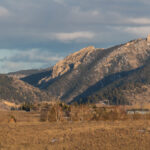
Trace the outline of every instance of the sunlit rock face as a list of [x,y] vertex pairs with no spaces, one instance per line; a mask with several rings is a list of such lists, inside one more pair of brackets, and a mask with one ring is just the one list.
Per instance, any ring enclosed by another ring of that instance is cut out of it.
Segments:
[[147,38],[147,42],[150,43],[150,33]]
[[82,49],[72,54],[71,54],[64,59],[55,64],[54,67],[53,67],[51,76],[44,78],[40,81],[39,82],[40,85],[43,81],[47,82],[52,79],[57,78],[55,77],[61,76],[70,71],[74,69],[78,68],[78,66],[84,63],[88,63],[86,62],[90,61],[90,57],[91,53],[92,53],[96,50],[94,46],[89,46],[87,47]]

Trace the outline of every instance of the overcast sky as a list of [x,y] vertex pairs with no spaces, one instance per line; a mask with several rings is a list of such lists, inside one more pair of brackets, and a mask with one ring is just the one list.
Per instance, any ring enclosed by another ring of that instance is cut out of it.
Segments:
[[0,73],[15,71],[24,69],[49,67],[69,54],[89,45],[93,45],[98,48],[104,48],[129,41],[133,39],[146,37],[148,33],[150,33],[150,0],[0,0]]

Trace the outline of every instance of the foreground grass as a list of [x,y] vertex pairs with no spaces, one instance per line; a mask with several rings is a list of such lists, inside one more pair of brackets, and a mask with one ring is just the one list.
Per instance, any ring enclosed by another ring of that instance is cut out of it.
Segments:
[[[39,114],[26,112],[0,112],[0,150],[149,150],[150,146],[150,121],[146,120],[136,120],[114,121],[82,121],[56,122],[52,123],[48,122],[39,122]],[[11,115],[15,116],[17,122],[8,122]]]

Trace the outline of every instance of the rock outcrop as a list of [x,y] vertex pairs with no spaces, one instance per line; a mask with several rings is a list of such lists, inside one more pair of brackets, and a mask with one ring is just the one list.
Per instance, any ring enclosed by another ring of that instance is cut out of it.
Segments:
[[55,77],[61,76],[70,71],[74,69],[78,68],[78,66],[89,61],[90,54],[94,52],[95,51],[96,51],[95,47],[94,46],[91,46],[84,48],[68,56],[64,59],[55,64],[54,67],[53,67],[51,76],[44,78],[43,79],[39,81],[39,85],[40,84],[44,81],[45,82],[47,82],[52,79],[57,78]]
[[150,43],[150,35],[148,35],[147,40],[148,43]]

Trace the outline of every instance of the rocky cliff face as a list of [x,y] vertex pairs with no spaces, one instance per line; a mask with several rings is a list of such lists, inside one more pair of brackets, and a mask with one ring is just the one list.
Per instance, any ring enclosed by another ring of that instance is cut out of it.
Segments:
[[[146,62],[150,57],[150,51],[149,38],[145,39],[139,39],[131,41],[125,44],[120,45],[106,49],[97,49],[92,46],[83,49],[75,53],[70,55],[63,60],[59,62],[53,67],[49,73],[37,82],[36,86],[40,87],[39,88],[48,90],[50,94],[54,95],[58,97],[67,102],[71,101],[76,97],[81,94],[85,91],[91,86],[102,80],[106,77],[120,72],[133,70],[145,64]],[[27,77],[23,80],[29,82]]]
[[147,40],[148,43],[150,43],[150,35],[148,35]]
[[87,63],[91,60],[90,59],[91,54],[95,52],[96,50],[94,46],[91,46],[84,48],[79,51],[76,52],[68,56],[63,60],[60,61],[53,67],[51,76],[43,78],[43,79],[39,81],[39,85],[43,82],[47,82],[51,80],[52,79],[56,78],[63,75],[68,72],[74,69],[76,69],[82,64]]

